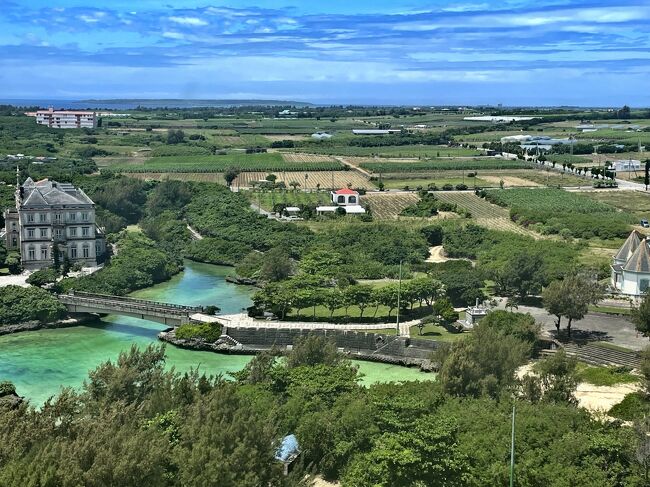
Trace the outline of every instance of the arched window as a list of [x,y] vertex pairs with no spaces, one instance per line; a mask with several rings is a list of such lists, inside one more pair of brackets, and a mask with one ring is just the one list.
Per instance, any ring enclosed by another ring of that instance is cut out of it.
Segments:
[[344,203],[345,203],[345,197],[343,195],[339,195],[337,198],[337,203],[341,204]]
[[357,199],[356,196],[350,196],[348,200],[348,203],[352,204],[356,204],[357,203]]

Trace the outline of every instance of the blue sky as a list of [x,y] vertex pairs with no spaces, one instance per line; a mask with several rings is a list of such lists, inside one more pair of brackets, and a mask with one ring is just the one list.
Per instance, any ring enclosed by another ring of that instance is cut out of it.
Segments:
[[271,0],[189,0],[185,1],[143,0],[0,0],[0,98],[78,99],[85,98],[271,98],[330,103],[562,105],[616,106],[621,105],[650,106],[650,0],[606,0],[602,1],[528,0],[423,1],[407,0],[330,0],[326,2]]

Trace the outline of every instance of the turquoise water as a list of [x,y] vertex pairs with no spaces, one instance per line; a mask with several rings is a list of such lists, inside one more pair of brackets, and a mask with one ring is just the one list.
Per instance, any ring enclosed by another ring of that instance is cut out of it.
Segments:
[[[96,324],[64,329],[28,332],[0,337],[0,380],[10,380],[16,385],[18,393],[28,398],[35,404],[41,404],[49,397],[56,394],[64,386],[79,387],[87,377],[88,372],[107,360],[115,360],[120,352],[129,349],[132,344],[144,347],[151,343],[158,343],[157,334],[166,327],[156,323],[122,316],[110,316]],[[185,271],[169,281],[135,293],[137,297],[179,304],[196,305],[218,305],[224,313],[233,313],[250,306],[251,288],[228,284],[224,279],[233,269],[187,261]],[[183,372],[194,367],[210,375],[224,374],[239,370],[250,360],[250,356],[229,355],[183,350],[167,345],[167,365]],[[414,369],[375,363],[357,362],[364,377],[363,382],[367,384],[379,381],[426,380],[434,377]]]

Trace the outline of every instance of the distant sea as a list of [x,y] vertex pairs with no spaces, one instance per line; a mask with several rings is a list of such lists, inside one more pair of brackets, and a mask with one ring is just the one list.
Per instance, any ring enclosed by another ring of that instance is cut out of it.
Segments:
[[33,107],[63,109],[96,109],[123,110],[134,109],[138,107],[149,108],[212,108],[240,106],[311,106],[311,104],[303,102],[275,100],[221,100],[169,99],[123,99],[89,100],[19,99],[0,99],[0,104],[27,107]]

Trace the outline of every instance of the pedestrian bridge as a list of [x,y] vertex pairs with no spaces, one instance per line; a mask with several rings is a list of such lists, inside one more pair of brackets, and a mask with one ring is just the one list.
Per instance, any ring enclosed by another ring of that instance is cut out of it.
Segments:
[[156,322],[174,327],[191,321],[192,315],[197,315],[203,311],[202,307],[193,307],[152,301],[127,297],[79,292],[61,294],[57,296],[60,302],[67,306],[69,313],[117,314]]

